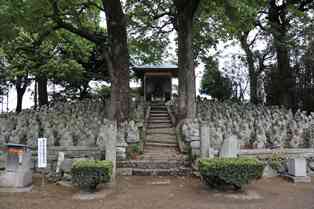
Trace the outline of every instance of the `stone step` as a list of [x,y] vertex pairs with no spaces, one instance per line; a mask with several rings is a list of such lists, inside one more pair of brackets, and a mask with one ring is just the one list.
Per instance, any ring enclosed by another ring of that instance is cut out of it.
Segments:
[[184,160],[185,158],[178,155],[173,154],[173,155],[168,154],[166,155],[167,154],[162,155],[154,154],[146,154],[140,157],[142,158],[139,158],[143,160],[158,161],[167,161],[180,160]]
[[159,133],[161,132],[146,133],[146,139],[149,138],[164,139],[169,140],[167,139],[172,139],[176,140],[176,134],[175,136],[174,131],[170,132],[165,133],[167,132]]
[[172,135],[164,135],[160,134],[156,134],[154,135],[150,135],[146,136],[146,137],[145,141],[147,142],[151,141],[151,142],[155,141],[153,142],[160,142],[164,143],[164,142],[166,143],[175,142],[176,144],[177,140],[176,136]]
[[[144,157],[149,155],[164,156],[176,156],[176,157],[180,155],[180,154],[177,150],[169,151],[165,150],[169,147],[165,147],[161,150],[149,149],[147,148],[148,147],[144,148],[144,154],[142,154]],[[160,148],[162,148],[161,146]],[[174,146],[173,148],[175,148]]]
[[158,143],[169,144],[173,144],[177,145],[177,141],[175,140],[164,140],[152,139],[148,139],[147,138],[146,143]]
[[168,135],[154,134],[156,135],[150,135],[146,136],[145,142],[146,140],[146,142],[150,141],[165,142],[177,142],[176,137],[174,135],[170,135],[166,136]]
[[146,132],[147,135],[154,134],[164,134],[171,135],[175,135],[175,129],[173,128],[161,128],[157,129],[148,129]]
[[159,144],[160,143],[155,143],[152,145],[149,143],[145,143],[144,148],[144,152],[147,151],[151,151],[163,153],[169,152],[170,153],[179,153],[177,147],[175,146],[165,146],[167,147],[159,146],[155,146],[155,144]]
[[152,110],[151,109],[150,114],[168,114],[168,111],[166,110]]
[[151,107],[150,112],[163,112],[168,113],[168,110],[165,108],[152,108]]
[[118,175],[127,176],[188,176],[192,175],[192,169],[188,167],[180,167],[182,168],[163,169],[146,169],[128,168],[117,168],[117,173]]
[[167,109],[167,107],[163,104],[153,104],[149,107],[151,107],[151,109],[160,108]]
[[171,128],[172,126],[172,124],[149,124],[147,128],[150,129],[156,129],[167,128]]
[[191,175],[193,169],[185,167],[180,167],[182,168],[163,169],[132,169],[132,175],[139,176],[186,176]]
[[150,118],[153,117],[157,118],[160,117],[169,117],[169,114],[167,113],[150,113]]
[[152,120],[170,120],[170,117],[168,115],[162,116],[157,115],[157,116],[152,115],[147,119]]
[[166,169],[175,168],[183,166],[189,166],[189,161],[185,160],[131,160],[127,161],[117,161],[117,167],[120,168],[132,168],[151,169]]
[[170,121],[171,122],[170,118],[168,117],[151,117],[148,119],[148,123],[150,121]]
[[[180,155],[181,154],[177,151],[176,147],[172,146],[174,147],[150,147],[150,149],[148,146],[144,147],[144,153],[143,155],[144,157],[149,155],[162,156],[172,156],[170,157],[176,156],[176,157]],[[153,149],[155,148],[160,148],[158,149]],[[172,150],[168,148],[173,148]]]
[[172,124],[170,120],[169,119],[167,120],[149,120],[149,124]]
[[156,120],[154,121],[162,120],[160,121],[169,120],[170,122],[170,117],[169,116],[165,116],[161,117],[157,116],[157,117],[152,116],[147,119],[152,120]]
[[[149,146],[164,147],[177,147],[177,146],[176,142],[175,144],[165,143],[159,143],[151,142],[147,142],[146,141],[145,146]],[[144,149],[145,151],[145,148]]]

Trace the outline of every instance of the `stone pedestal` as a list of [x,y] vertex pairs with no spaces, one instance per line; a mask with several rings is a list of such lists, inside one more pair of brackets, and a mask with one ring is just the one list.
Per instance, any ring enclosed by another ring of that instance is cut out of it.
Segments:
[[308,176],[307,175],[307,171],[306,169],[307,167],[305,158],[294,158],[288,160],[288,174],[290,175],[286,176],[295,183],[306,183],[311,182],[311,178]]
[[6,162],[6,169],[4,173],[0,177],[0,187],[15,188],[20,188],[27,187],[31,186],[32,182],[32,172],[31,168],[32,166],[32,162],[31,158],[32,156],[31,152],[26,146],[22,145],[12,144],[13,145],[8,145],[8,152]]
[[5,172],[3,176],[0,177],[0,186],[3,187],[8,187],[21,188],[30,186],[32,183],[32,171],[21,171],[19,172]]
[[296,158],[292,159],[289,159],[288,162],[288,173],[293,176],[302,177],[307,176],[306,167],[306,162],[305,158]]

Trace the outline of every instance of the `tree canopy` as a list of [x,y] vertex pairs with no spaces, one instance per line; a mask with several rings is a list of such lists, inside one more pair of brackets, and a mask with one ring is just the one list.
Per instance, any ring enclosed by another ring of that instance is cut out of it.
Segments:
[[[111,83],[110,94],[112,119],[122,122],[128,119],[128,105],[130,70],[132,66],[136,65],[160,63],[173,58],[169,48],[174,48],[176,53],[172,61],[179,65],[179,106],[181,117],[195,117],[195,67],[205,66],[200,91],[220,100],[228,99],[240,93],[239,99],[249,98],[252,103],[259,103],[258,93],[259,87],[257,82],[261,74],[266,74],[265,84],[268,105],[283,105],[292,109],[303,108],[312,111],[313,103],[313,20],[314,2],[309,0],[258,1],[248,0],[215,0],[211,1],[197,0],[159,0],[155,1],[141,0],[23,0],[0,0],[0,93],[4,92],[8,84],[14,85],[18,94],[17,111],[21,110],[24,92],[31,82],[35,82],[37,87],[33,90],[40,106],[48,104],[52,97],[48,92],[47,85],[56,84],[64,87],[64,96],[75,100],[90,97],[90,80],[105,81]],[[243,64],[232,63],[227,72],[223,72],[224,66],[217,47],[227,42],[233,42],[242,49],[241,53],[232,54]],[[241,87],[237,90],[239,82],[234,79],[241,71],[247,71],[247,79],[249,88]]]

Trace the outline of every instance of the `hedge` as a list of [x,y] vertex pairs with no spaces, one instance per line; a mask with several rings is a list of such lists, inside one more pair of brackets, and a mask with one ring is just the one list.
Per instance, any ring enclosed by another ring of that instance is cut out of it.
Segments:
[[111,179],[113,165],[111,161],[107,161],[103,160],[104,161],[96,160],[80,160],[73,163],[73,166],[71,170],[72,178],[72,182],[80,187],[81,190],[90,191],[95,191],[96,188],[98,184],[102,183],[106,183],[110,181]]
[[241,189],[245,185],[249,184],[252,180],[260,178],[263,174],[264,164],[256,159],[250,158],[219,158],[215,159],[202,159],[199,161],[200,173],[205,183],[209,186],[215,188],[220,188],[227,185],[231,185],[236,189]]

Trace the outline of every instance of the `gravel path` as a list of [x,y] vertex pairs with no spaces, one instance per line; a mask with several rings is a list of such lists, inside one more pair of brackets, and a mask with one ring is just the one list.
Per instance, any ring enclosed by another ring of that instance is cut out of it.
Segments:
[[280,178],[270,178],[260,180],[252,184],[247,188],[245,193],[220,192],[209,190],[195,177],[119,177],[113,191],[105,197],[95,200],[76,200],[72,198],[78,194],[78,190],[73,188],[67,188],[59,185],[51,184],[46,185],[44,190],[39,186],[41,182],[39,178],[35,178],[35,183],[32,192],[15,194],[5,193],[0,193],[0,209],[147,209],[232,209],[314,209],[314,183],[304,184],[296,184],[290,183]]

